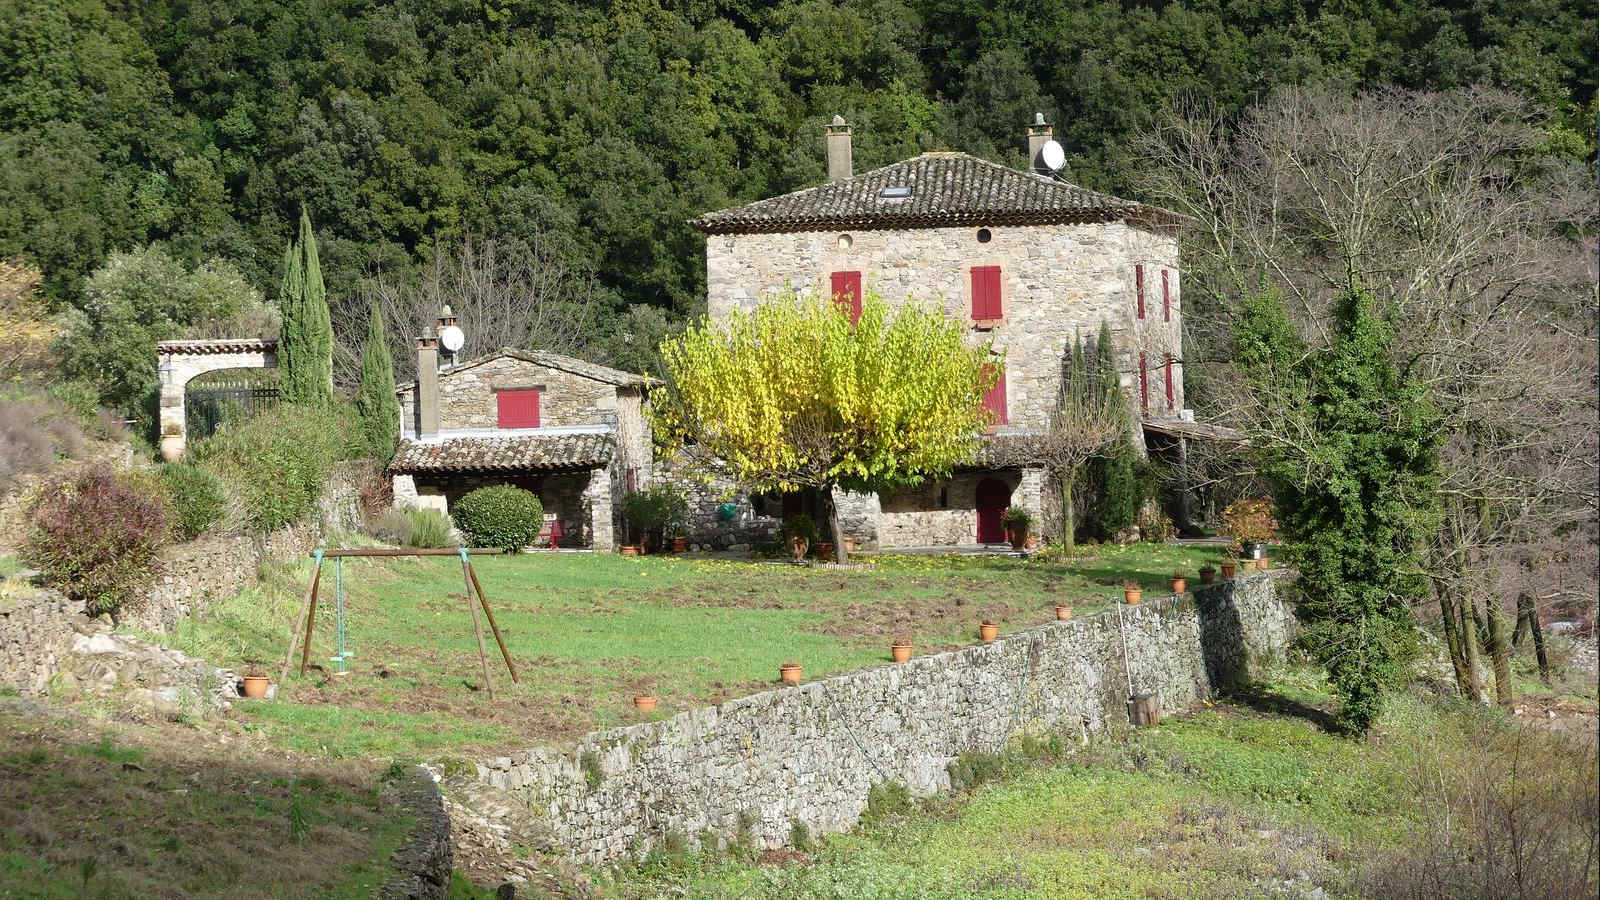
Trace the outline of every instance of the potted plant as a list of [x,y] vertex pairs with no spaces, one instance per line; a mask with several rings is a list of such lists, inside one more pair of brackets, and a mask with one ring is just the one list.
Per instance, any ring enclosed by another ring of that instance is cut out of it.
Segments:
[[891,654],[895,663],[905,663],[912,657],[913,647],[909,639],[905,638],[897,638],[892,641],[891,648]]
[[1014,550],[1021,550],[1025,546],[1033,519],[1031,515],[1025,508],[1014,506],[1009,506],[1002,515],[1002,523],[1008,531],[1010,541]]
[[987,643],[991,643],[997,639],[998,631],[998,625],[989,619],[984,619],[980,624],[980,636],[983,642]]
[[1201,566],[1199,572],[1202,585],[1208,585],[1214,582],[1217,570],[1209,564]]
[[1265,571],[1269,569],[1269,557],[1263,552],[1255,559],[1255,563],[1258,570]]
[[1248,559],[1255,559],[1262,555],[1263,546],[1276,538],[1276,525],[1270,500],[1262,498],[1237,501],[1226,508],[1223,514],[1226,533],[1233,537],[1236,555]]
[[1182,573],[1174,573],[1171,579],[1171,589],[1174,594],[1181,594],[1185,593],[1187,587],[1186,576]]
[[1124,590],[1125,602],[1129,606],[1139,605],[1142,593],[1139,583],[1132,580],[1125,580],[1122,585]]
[[1057,620],[1062,621],[1070,620],[1072,616],[1072,606],[1058,604],[1054,606]]
[[782,535],[795,563],[799,564],[803,563],[808,549],[817,539],[816,525],[810,516],[804,513],[798,513],[787,518],[782,525]]
[[672,537],[672,553],[679,554],[687,552],[688,548],[688,540],[687,536],[679,534]]
[[639,555],[640,549],[638,546],[631,544],[623,544],[619,546],[619,553],[624,556],[635,556]]
[[642,713],[648,715],[655,711],[657,704],[657,697],[652,693],[641,693],[635,695],[633,699],[634,706]]
[[260,699],[266,696],[270,681],[261,663],[252,660],[247,665],[242,681],[241,691],[243,696],[250,699]]
[[1221,562],[1221,575],[1224,580],[1230,580],[1235,577],[1236,565],[1232,559]]
[[796,661],[790,660],[780,664],[780,678],[782,682],[793,685],[797,685],[802,681],[803,671],[802,666]]

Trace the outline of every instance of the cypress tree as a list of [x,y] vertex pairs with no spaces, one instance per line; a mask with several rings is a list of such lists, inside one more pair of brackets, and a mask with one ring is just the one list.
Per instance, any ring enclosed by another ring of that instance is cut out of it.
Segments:
[[[1101,540],[1110,540],[1134,523],[1142,497],[1137,471],[1138,453],[1132,442],[1130,434],[1125,428],[1117,441],[1089,462],[1089,479],[1099,499],[1088,519],[1089,530]],[[1109,326],[1103,321],[1097,339],[1094,367],[1097,387],[1102,396],[1120,401],[1121,386]]]
[[315,240],[307,212],[302,205],[298,242],[292,239],[285,255],[285,273],[280,292],[283,321],[279,349],[279,365],[283,372],[283,398],[289,402],[321,407],[332,406],[332,338],[331,323]]
[[387,466],[394,452],[398,429],[399,408],[391,356],[386,343],[382,315],[374,302],[370,307],[369,328],[361,360],[360,382],[355,399],[355,404],[361,431],[370,454],[382,467]]
[[1261,472],[1270,480],[1286,554],[1301,572],[1296,613],[1305,626],[1302,641],[1327,670],[1331,685],[1342,701],[1337,721],[1351,733],[1365,732],[1381,710],[1384,690],[1400,681],[1416,636],[1408,602],[1426,597],[1419,550],[1440,521],[1438,459],[1441,417],[1413,372],[1393,362],[1391,326],[1374,312],[1371,295],[1353,283],[1340,295],[1333,317],[1333,338],[1328,348],[1309,352],[1289,325],[1280,297],[1269,290],[1247,301],[1238,328],[1239,357],[1257,390],[1266,391],[1289,425],[1281,431],[1260,436]]

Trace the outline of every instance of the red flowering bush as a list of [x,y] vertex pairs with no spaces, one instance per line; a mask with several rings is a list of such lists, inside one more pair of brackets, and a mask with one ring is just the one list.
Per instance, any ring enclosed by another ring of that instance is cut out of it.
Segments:
[[91,615],[114,614],[138,596],[139,591],[150,583],[156,571],[156,555],[170,535],[166,504],[155,479],[120,478],[108,469],[89,469],[47,485],[36,496],[24,558],[42,571],[48,582],[73,600],[83,602]]

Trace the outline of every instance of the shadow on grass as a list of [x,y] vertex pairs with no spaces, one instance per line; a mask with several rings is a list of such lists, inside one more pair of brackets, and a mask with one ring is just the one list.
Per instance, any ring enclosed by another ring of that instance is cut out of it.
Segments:
[[1252,683],[1234,689],[1227,694],[1230,700],[1256,711],[1277,716],[1302,718],[1310,722],[1326,733],[1340,735],[1345,734],[1338,726],[1332,712],[1271,690],[1258,683]]

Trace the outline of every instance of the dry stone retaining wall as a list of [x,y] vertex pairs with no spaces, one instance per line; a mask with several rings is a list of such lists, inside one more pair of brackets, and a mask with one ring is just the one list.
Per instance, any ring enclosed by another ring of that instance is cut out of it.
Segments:
[[593,733],[569,750],[540,747],[478,764],[478,778],[524,802],[572,858],[598,864],[643,851],[672,834],[693,841],[712,836],[728,841],[743,830],[762,846],[784,846],[796,821],[815,833],[842,831],[857,823],[873,784],[893,780],[925,795],[949,787],[947,765],[963,752],[1000,750],[1022,730],[1057,730],[1083,737],[1124,722],[1128,692],[1156,694],[1163,712],[1176,713],[1245,674],[1254,661],[1280,653],[1292,632],[1292,612],[1277,598],[1270,578],[1262,574],[1154,605],[1116,609],[1096,617],[1028,629],[988,644],[859,671],[678,714],[668,720]]

